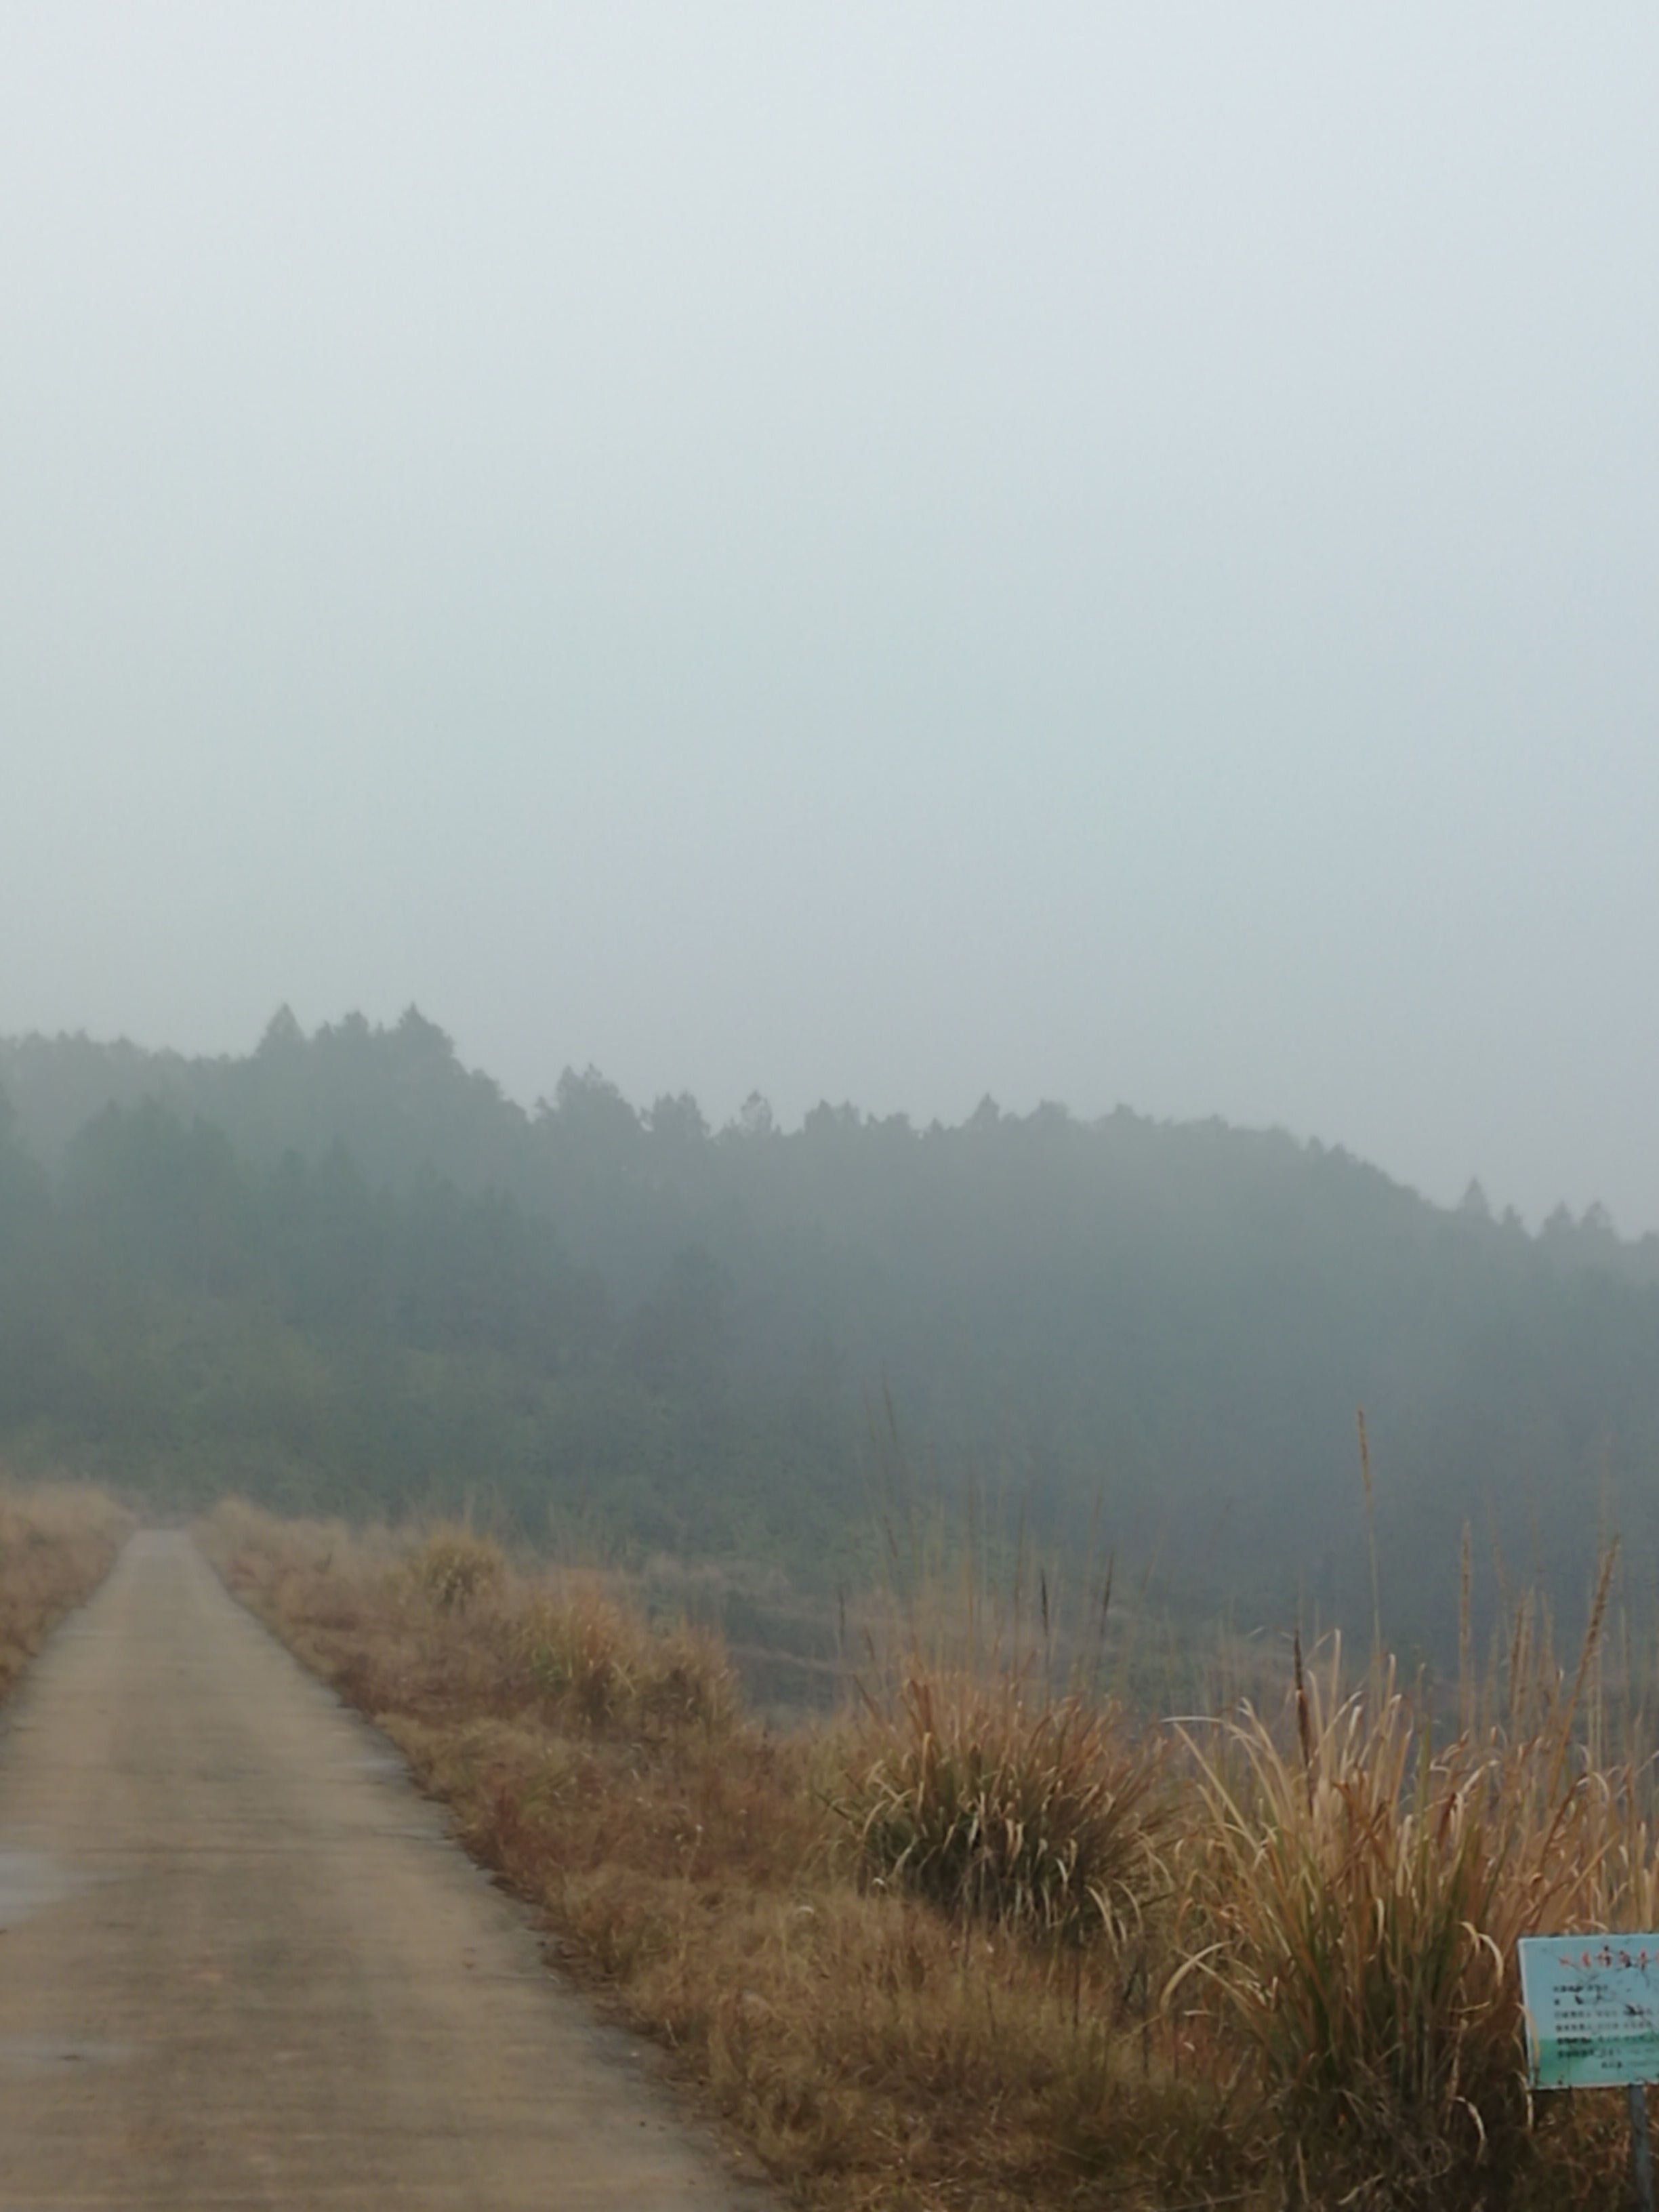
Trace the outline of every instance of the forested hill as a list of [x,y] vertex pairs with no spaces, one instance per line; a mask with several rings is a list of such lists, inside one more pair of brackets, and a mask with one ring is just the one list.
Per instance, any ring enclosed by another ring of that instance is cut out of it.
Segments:
[[459,1065],[444,1034],[412,1012],[389,1030],[353,1018],[308,1037],[283,1013],[249,1057],[203,1060],[71,1038],[0,1042],[0,1445],[155,1480],[193,1498],[234,1486],[286,1506],[384,1510],[481,1498],[534,1531],[569,1515],[638,1546],[781,1559],[802,1574],[835,1575],[893,1481],[972,1488],[1063,1545],[1100,1534],[1178,1603],[1231,1606],[1239,1618],[1370,1617],[1354,1409],[1367,1411],[1388,1609],[1397,1633],[1431,1633],[1454,1606],[1462,1523],[1524,1575],[1540,1559],[1573,1590],[1607,1516],[1643,1561],[1659,1534],[1659,1239],[1621,1243],[1602,1216],[1554,1219],[1536,1238],[1478,1200],[1438,1209],[1344,1153],[1218,1124],[1158,1125],[1124,1110],[1086,1124],[1053,1107],[925,1129],[824,1106],[786,1133],[758,1099],[718,1133],[684,1095],[638,1111],[592,1072],[529,1114]]

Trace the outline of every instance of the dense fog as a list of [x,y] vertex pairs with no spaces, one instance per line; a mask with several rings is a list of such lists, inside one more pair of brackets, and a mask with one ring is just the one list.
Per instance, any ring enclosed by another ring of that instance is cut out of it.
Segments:
[[1352,1149],[1447,1203],[1474,1176],[1529,1223],[1601,1200],[1627,1233],[1659,1228],[1658,1033],[1645,1014],[1659,902],[1654,866],[1659,210],[1651,118],[1659,22],[1643,9],[1145,6],[846,3],[817,15],[731,1],[466,9],[440,0],[21,3],[0,26],[0,741],[7,775],[0,1034],[80,1030],[206,1053],[243,1049],[284,999],[307,1024],[428,1005],[524,1104],[591,1061],[639,1100],[688,1085],[721,1123],[757,1088],[792,1124],[825,1096],[958,1124],[980,1099],[1279,1127]]
[[1656,1558],[1652,1467],[1659,1445],[1659,1238],[1621,1242],[1604,1214],[1558,1212],[1535,1237],[1474,1188],[1441,1209],[1346,1153],[1218,1122],[1160,1123],[1122,1111],[1085,1123],[1055,1104],[1006,1115],[990,1099],[951,1127],[823,1103],[787,1128],[757,1096],[716,1129],[686,1092],[637,1109],[597,1072],[568,1073],[533,1113],[460,1064],[447,1036],[412,1010],[391,1029],[355,1018],[309,1035],[284,1011],[252,1055],[203,1061],[71,1039],[0,1043],[0,1085],[14,1101],[0,1154],[0,1449],[15,1462],[83,1467],[178,1507],[235,1490],[283,1509],[375,1516],[470,1510],[508,1531],[634,1557],[769,1564],[820,1593],[866,1575],[884,1520],[971,1515],[993,1547],[1024,1538],[1048,1556],[1112,1555],[1160,1610],[1262,1625],[1370,1621],[1369,1556],[1355,1415],[1369,1421],[1378,1547],[1391,1633],[1444,1651],[1456,1620],[1466,1529],[1490,1607],[1502,1578],[1542,1577],[1570,1616],[1601,1540],[1616,1530],[1638,1576]]

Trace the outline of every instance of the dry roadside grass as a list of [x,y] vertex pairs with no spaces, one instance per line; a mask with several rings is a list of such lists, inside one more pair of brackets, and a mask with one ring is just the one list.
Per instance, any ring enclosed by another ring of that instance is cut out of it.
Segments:
[[[1143,1934],[1121,1945],[1034,1942],[1017,1914],[949,1915],[897,1871],[871,1878],[860,1847],[859,1824],[878,1798],[890,1816],[896,1791],[878,1731],[769,1735],[744,1717],[719,1647],[696,1633],[649,1631],[592,1575],[520,1576],[490,1547],[452,1530],[416,1545],[333,1528],[279,1523],[240,1507],[221,1508],[201,1538],[232,1589],[403,1749],[422,1784],[453,1807],[467,1847],[543,1908],[562,1965],[653,2038],[798,2203],[843,2207],[1006,2207],[1085,2203],[1152,2206],[1209,2200],[1236,2164],[1227,2148],[1224,2096],[1190,2052],[1182,2070],[1151,2014]],[[857,1788],[873,1766],[886,1778],[866,1805]]]
[[70,1481],[15,1484],[0,1479],[0,1697],[9,1691],[61,1618],[89,1596],[104,1577],[134,1523],[131,1514],[104,1490]]
[[402,1539],[289,1523],[226,1506],[202,1533],[229,1586],[400,1746],[425,1786],[453,1806],[467,1846],[541,1907],[560,1960],[638,2031],[650,2034],[798,2203],[850,2208],[1310,2206],[1496,2212],[1618,2198],[1624,2148],[1620,2094],[1528,2100],[1513,1960],[1515,1937],[1534,1930],[1650,1926],[1659,1898],[1652,1766],[1607,1755],[1597,1644],[1607,1584],[1576,1671],[1525,1621],[1459,1730],[1440,1732],[1380,1660],[1350,1689],[1336,1648],[1297,1677],[1279,1720],[1235,1704],[1208,1723],[1139,1733],[1110,1705],[1038,1686],[1017,1663],[977,1673],[908,1654],[874,1703],[831,1725],[774,1737],[745,1718],[719,1646],[691,1631],[651,1629],[601,1577],[515,1571],[495,1547],[454,1528]]

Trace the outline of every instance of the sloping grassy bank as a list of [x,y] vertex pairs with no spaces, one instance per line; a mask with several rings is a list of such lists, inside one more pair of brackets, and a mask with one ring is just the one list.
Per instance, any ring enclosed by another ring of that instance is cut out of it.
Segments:
[[15,1484],[0,1480],[0,1697],[8,1692],[62,1617],[90,1595],[105,1577],[133,1523],[131,1514],[102,1489],[74,1482]]
[[975,1674],[905,1656],[890,1690],[832,1724],[779,1738],[745,1717],[721,1650],[700,1634],[648,1628],[615,1586],[589,1574],[515,1571],[494,1547],[453,1528],[407,1540],[290,1523],[227,1507],[203,1535],[231,1587],[402,1747],[424,1785],[453,1806],[468,1847],[542,1907],[560,1960],[673,2061],[798,2202],[848,2207],[1273,2204],[1526,2207],[1617,2196],[1623,2147],[1617,2095],[1528,2102],[1522,2076],[1513,1938],[1531,1929],[1653,1924],[1654,1821],[1637,1765],[1587,1756],[1579,1717],[1606,1707],[1592,1663],[1565,1674],[1538,1636],[1510,1644],[1490,1698],[1443,1747],[1379,1661],[1364,1692],[1346,1692],[1337,1652],[1296,1675],[1281,1724],[1249,1712],[1147,1729],[1016,1664]]

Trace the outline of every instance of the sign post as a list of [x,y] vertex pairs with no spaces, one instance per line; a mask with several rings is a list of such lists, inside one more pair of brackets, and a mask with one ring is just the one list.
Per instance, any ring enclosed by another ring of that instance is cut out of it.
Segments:
[[1638,2212],[1654,2212],[1654,2185],[1645,2084],[1632,2083],[1628,2092],[1632,2133],[1632,2162]]
[[1626,2086],[1631,2121],[1632,2166],[1638,2212],[1656,2212],[1645,2085],[1659,2077],[1659,1933],[1607,1937],[1536,1937],[1520,1940],[1518,1955],[1532,2086],[1540,2089]]

